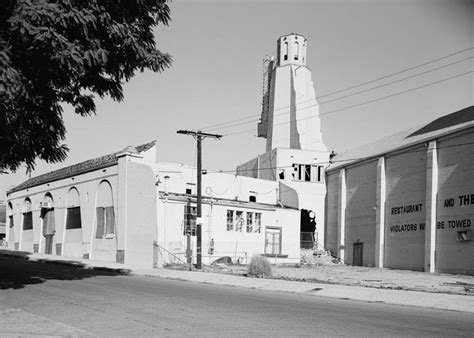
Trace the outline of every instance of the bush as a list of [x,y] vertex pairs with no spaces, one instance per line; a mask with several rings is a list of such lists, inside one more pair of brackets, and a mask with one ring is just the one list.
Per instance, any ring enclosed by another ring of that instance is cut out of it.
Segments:
[[251,259],[248,269],[248,275],[254,277],[263,278],[272,276],[272,269],[269,260],[265,257],[255,255]]

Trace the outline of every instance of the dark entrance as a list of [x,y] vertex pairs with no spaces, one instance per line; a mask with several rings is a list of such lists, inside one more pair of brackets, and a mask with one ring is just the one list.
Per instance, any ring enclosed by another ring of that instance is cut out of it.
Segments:
[[354,243],[353,246],[353,265],[356,266],[362,266],[363,264],[363,243]]
[[43,229],[42,233],[45,238],[45,243],[44,254],[52,254],[53,248],[53,240],[55,232],[55,219],[54,206],[52,197],[50,193],[46,193],[41,204],[41,216],[43,220]]
[[314,235],[316,228],[315,215],[313,211],[305,209],[301,209],[300,228],[300,248],[305,249],[314,249],[315,240]]

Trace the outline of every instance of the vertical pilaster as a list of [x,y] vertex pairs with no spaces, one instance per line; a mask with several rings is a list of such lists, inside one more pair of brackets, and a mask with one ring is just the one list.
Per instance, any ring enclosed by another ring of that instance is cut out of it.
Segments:
[[345,222],[346,200],[346,169],[341,169],[339,173],[338,182],[339,191],[338,194],[338,225],[337,223],[338,231],[338,244],[339,258],[345,261]]
[[437,202],[438,180],[437,144],[436,140],[429,142],[427,153],[426,189],[426,200],[425,221],[426,225],[425,232],[425,263],[424,270],[431,273],[435,272],[436,236],[436,218]]
[[384,243],[385,221],[385,212],[386,190],[385,157],[380,157],[378,161],[377,168],[376,212],[375,245],[375,266],[381,268],[384,266]]
[[128,198],[127,194],[128,186],[127,188],[128,180],[127,176],[128,174],[128,163],[130,159],[130,153],[124,152],[117,155],[118,159],[118,171],[117,194],[117,215],[116,220],[117,234],[116,232],[117,240],[117,251],[116,262],[120,263],[124,263],[124,257],[126,249],[127,243],[126,238],[128,234],[127,229],[127,205],[128,203],[127,198]]

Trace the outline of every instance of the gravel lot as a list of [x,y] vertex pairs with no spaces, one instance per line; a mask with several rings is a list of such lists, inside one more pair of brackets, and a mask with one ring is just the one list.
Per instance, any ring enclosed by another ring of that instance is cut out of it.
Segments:
[[[458,294],[474,296],[474,276],[444,274],[436,273],[431,274],[429,273],[407,270],[383,269],[368,267],[353,266],[341,264],[323,265],[315,264],[313,265],[272,266],[273,278],[310,282],[365,286],[366,287],[409,290],[443,293]],[[246,276],[247,272],[247,266],[243,265],[234,265],[217,264],[203,267],[203,271]],[[182,267],[172,267],[175,268],[184,268]]]

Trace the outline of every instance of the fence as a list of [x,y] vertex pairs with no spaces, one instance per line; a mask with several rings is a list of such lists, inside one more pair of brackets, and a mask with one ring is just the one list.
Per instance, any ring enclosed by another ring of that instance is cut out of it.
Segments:
[[315,239],[314,232],[301,232],[300,237],[300,248],[303,249],[316,249],[316,243]]

